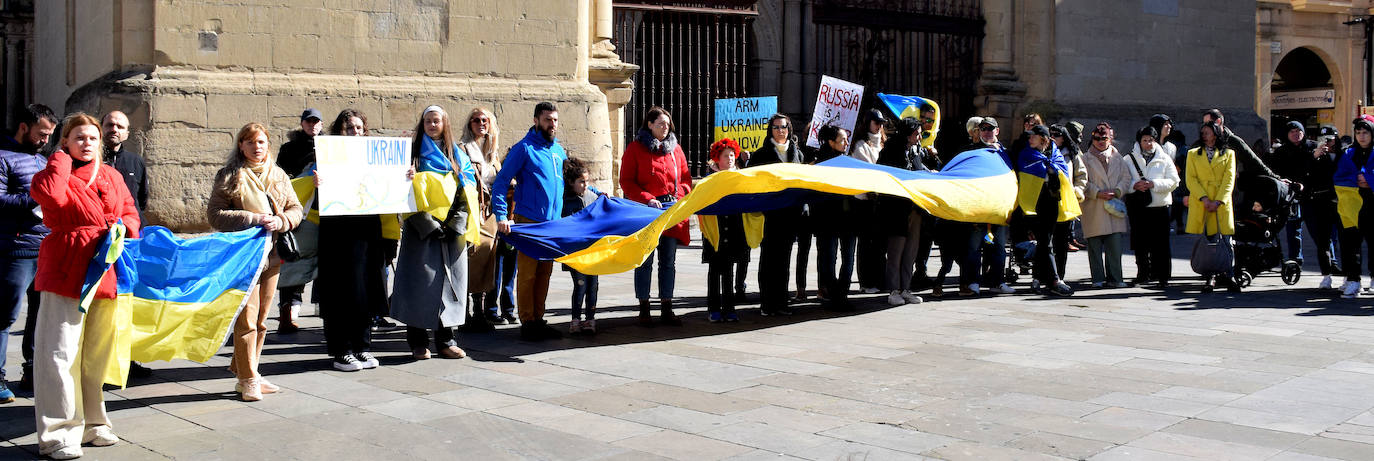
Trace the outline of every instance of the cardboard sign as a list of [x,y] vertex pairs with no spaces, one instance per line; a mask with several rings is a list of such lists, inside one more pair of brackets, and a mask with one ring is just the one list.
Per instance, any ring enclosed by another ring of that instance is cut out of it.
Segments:
[[819,128],[826,125],[833,125],[852,132],[858,117],[859,107],[862,100],[864,88],[860,85],[823,75],[819,89],[812,120],[808,128],[807,145],[816,149],[820,146],[817,136]]
[[777,110],[777,96],[715,100],[715,123],[713,131],[713,143],[728,137],[738,142],[743,150],[752,152],[759,148],[768,135],[768,120]]
[[413,187],[406,174],[411,165],[411,138],[344,136],[316,136],[317,175],[321,178],[317,194],[321,216],[366,215],[412,212],[416,211]]

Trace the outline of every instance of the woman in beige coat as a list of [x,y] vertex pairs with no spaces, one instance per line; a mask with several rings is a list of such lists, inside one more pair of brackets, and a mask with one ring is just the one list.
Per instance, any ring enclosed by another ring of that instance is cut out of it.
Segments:
[[[216,175],[207,210],[208,221],[216,230],[224,232],[237,231],[260,226],[273,233],[273,237],[293,229],[300,223],[303,210],[290,183],[290,177],[271,159],[269,134],[265,126],[255,122],[243,126],[236,138],[236,146],[225,166]],[[258,366],[267,330],[266,323],[282,262],[273,248],[256,285],[249,290],[248,300],[236,320],[233,333],[233,354],[230,368],[239,380],[236,389],[244,401],[258,401],[265,394],[276,393],[279,388],[258,375]]]
[[1105,286],[1116,288],[1126,287],[1122,274],[1121,262],[1122,256],[1122,241],[1127,229],[1127,222],[1124,217],[1111,214],[1106,207],[1108,201],[1122,197],[1124,192],[1117,187],[1127,174],[1124,169],[1127,165],[1121,161],[1122,157],[1112,144],[1113,128],[1105,122],[1100,122],[1092,132],[1092,139],[1088,149],[1083,155],[1083,162],[1087,171],[1087,183],[1084,189],[1084,199],[1081,206],[1083,231],[1089,247],[1089,264],[1093,287],[1098,288]]

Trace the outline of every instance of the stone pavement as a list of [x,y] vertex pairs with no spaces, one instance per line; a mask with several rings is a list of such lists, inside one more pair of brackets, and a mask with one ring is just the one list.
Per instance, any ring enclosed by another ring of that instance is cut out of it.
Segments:
[[[686,326],[643,329],[633,325],[633,291],[629,273],[602,278],[600,336],[539,343],[519,342],[513,326],[490,334],[461,334],[469,359],[411,361],[400,330],[375,336],[382,368],[353,373],[334,372],[323,354],[319,317],[303,317],[304,332],[288,336],[270,335],[261,370],[284,390],[253,404],[237,401],[227,367],[229,348],[209,363],[153,363],[155,377],[106,394],[119,445],[86,449],[87,459],[504,459],[853,460],[917,459],[1268,460],[1374,459],[1374,310],[1369,299],[1340,301],[1334,291],[1318,292],[1311,272],[1294,290],[1267,275],[1245,294],[1199,294],[1194,280],[1181,280],[1184,287],[1163,292],[1142,289],[1082,290],[1072,298],[1054,299],[1025,295],[929,300],[922,304],[888,308],[879,296],[860,296],[860,312],[839,315],[803,305],[793,318],[762,318],[748,305],[739,324],[708,324],[703,313],[704,268],[694,247],[679,253],[678,284]],[[35,458],[32,401],[23,398],[0,409],[0,459]],[[550,321],[566,329],[569,277],[556,270]],[[1087,274],[1084,251],[1071,257],[1071,281]],[[12,370],[17,371],[17,339],[8,353]],[[1187,274],[1187,261],[1176,260],[1176,274]],[[1187,255],[1187,242],[1179,240],[1176,254]]]

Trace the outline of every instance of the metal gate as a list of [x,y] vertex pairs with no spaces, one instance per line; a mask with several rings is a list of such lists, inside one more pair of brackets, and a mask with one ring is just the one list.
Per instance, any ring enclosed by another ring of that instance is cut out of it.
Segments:
[[815,56],[818,73],[865,85],[865,108],[876,105],[876,92],[923,96],[941,105],[941,136],[936,146],[943,149],[957,149],[967,141],[964,131],[964,121],[973,114],[976,85],[981,73],[981,46],[984,24],[981,14],[981,0],[815,0],[812,18],[817,30]]
[[680,2],[635,2],[615,2],[615,44],[622,61],[641,66],[632,79],[635,83],[633,97],[625,109],[625,132],[628,145],[641,127],[644,113],[653,105],[662,106],[673,115],[679,141],[689,162],[693,176],[707,175],[708,151],[712,138],[715,99],[752,96],[753,68],[749,65],[753,48],[752,22],[756,13],[751,2],[711,2],[685,6]]

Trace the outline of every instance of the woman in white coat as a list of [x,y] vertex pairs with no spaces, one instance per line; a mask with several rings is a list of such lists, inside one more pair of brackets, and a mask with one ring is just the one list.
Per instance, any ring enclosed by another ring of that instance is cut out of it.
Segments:
[[1126,200],[1128,206],[1127,215],[1130,227],[1130,244],[1135,256],[1137,273],[1135,281],[1137,285],[1154,282],[1157,289],[1168,287],[1171,272],[1170,227],[1170,208],[1172,201],[1172,191],[1179,186],[1180,180],[1172,155],[1159,141],[1158,131],[1149,125],[1139,130],[1131,153],[1125,156],[1125,173],[1117,187],[1128,194],[1135,193],[1149,194],[1149,203]]

